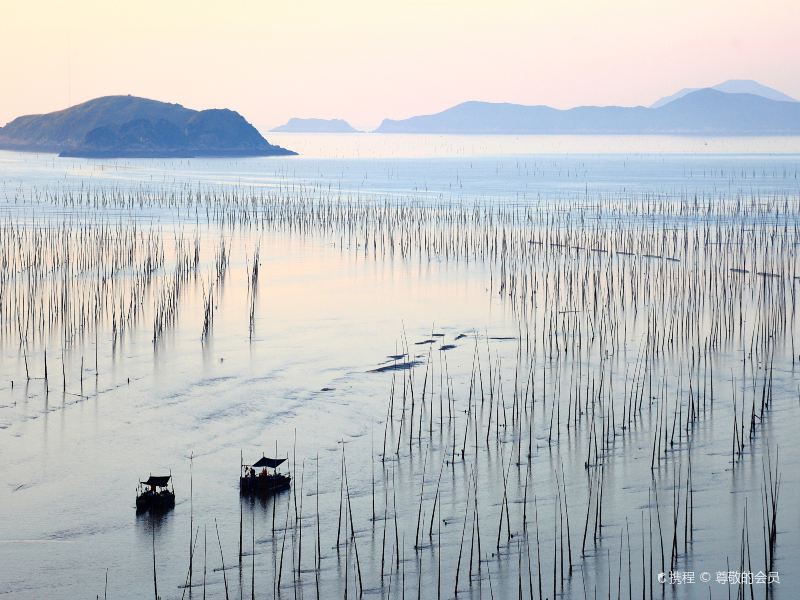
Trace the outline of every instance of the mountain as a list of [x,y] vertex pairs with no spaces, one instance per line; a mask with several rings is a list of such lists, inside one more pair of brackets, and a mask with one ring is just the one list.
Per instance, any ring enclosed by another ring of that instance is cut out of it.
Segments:
[[270,130],[272,132],[314,133],[354,133],[359,131],[352,127],[347,121],[340,119],[297,118],[292,118],[285,124]]
[[376,131],[384,133],[491,134],[620,134],[793,135],[800,134],[800,103],[771,100],[754,94],[727,93],[707,88],[691,92],[659,108],[637,107],[600,107],[588,106],[562,110],[544,106],[529,106],[503,103],[467,102],[433,115],[418,116],[402,120],[385,119]]
[[191,110],[180,105],[131,96],[105,96],[56,112],[18,117],[0,129],[0,148],[24,151],[57,152],[61,156],[84,157],[186,157],[209,156],[268,156],[297,154],[292,151],[268,143],[255,128],[238,113],[227,109]]
[[[797,100],[773,88],[764,85],[752,80],[729,80],[711,87],[713,89],[727,93],[744,93],[751,94],[778,101],[788,101],[793,102]],[[651,105],[651,108],[658,108],[690,93],[703,88],[685,88],[669,96],[663,97]]]

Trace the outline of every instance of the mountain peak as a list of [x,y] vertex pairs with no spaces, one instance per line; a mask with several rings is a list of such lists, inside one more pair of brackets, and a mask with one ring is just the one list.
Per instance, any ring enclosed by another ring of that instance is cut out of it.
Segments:
[[707,88],[684,88],[675,93],[660,99],[651,105],[651,108],[659,108],[691,93],[703,89],[711,89],[726,93],[739,94],[750,94],[776,101],[791,102],[796,102],[796,100],[778,90],[762,84],[756,81],[747,79],[731,79]]

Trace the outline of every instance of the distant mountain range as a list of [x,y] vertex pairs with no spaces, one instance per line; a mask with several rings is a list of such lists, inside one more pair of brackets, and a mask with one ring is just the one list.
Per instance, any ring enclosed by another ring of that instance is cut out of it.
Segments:
[[274,128],[269,131],[274,132],[311,133],[355,133],[360,131],[351,126],[347,121],[340,119],[299,118],[292,118],[285,124]]
[[[661,100],[651,107],[586,106],[563,110],[541,105],[532,106],[515,104],[472,101],[463,103],[438,113],[399,120],[385,119],[375,132],[384,133],[475,134],[666,134],[691,135],[800,135],[800,103],[776,91],[756,83],[738,81],[721,84],[715,89],[682,90],[673,96]],[[751,89],[750,93],[730,93],[726,89]]]
[[255,128],[238,113],[227,109],[192,110],[179,105],[131,96],[105,96],[56,112],[18,117],[0,129],[0,148],[25,151],[56,152],[61,156],[110,158],[119,157],[275,156],[297,154],[292,151],[268,143]]

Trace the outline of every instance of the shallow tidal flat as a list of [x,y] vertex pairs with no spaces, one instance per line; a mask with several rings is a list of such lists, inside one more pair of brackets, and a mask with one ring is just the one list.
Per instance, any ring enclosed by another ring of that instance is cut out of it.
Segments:
[[[717,582],[718,571],[778,572],[782,583],[769,587],[772,598],[792,598],[800,525],[791,500],[799,493],[796,424],[800,411],[795,339],[800,201],[796,155],[525,157],[452,156],[440,159],[64,162],[5,153],[0,216],[0,564],[0,592],[14,598],[145,597],[239,597],[729,598],[751,590]],[[287,457],[293,488],[266,501],[239,500],[239,460],[257,460],[263,453]],[[173,474],[176,509],[158,518],[134,515],[135,484],[150,474]],[[696,572],[694,584],[662,585],[659,572]],[[753,585],[754,597],[765,597],[766,585]]]

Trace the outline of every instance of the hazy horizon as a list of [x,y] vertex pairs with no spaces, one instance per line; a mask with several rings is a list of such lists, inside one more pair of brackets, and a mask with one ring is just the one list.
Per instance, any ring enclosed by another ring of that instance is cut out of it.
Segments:
[[120,6],[85,0],[68,4],[11,0],[0,28],[0,52],[15,59],[0,63],[0,75],[8,92],[0,100],[0,125],[20,115],[51,112],[103,95],[128,94],[179,103],[192,108],[227,107],[238,111],[263,132],[294,117],[343,118],[359,129],[374,129],[384,119],[434,113],[467,100],[543,104],[564,108],[580,105],[647,105],[682,88],[711,86],[729,79],[751,79],[800,98],[800,39],[794,34],[800,21],[800,8],[785,0],[731,4],[715,0],[698,5],[683,1],[652,7],[630,0],[606,4],[572,0],[556,5],[510,1],[490,6],[483,3],[444,1],[432,6],[416,0],[392,6],[349,0],[332,5],[311,2],[265,6],[238,1],[222,7],[214,3],[175,2],[165,7],[150,1]]

